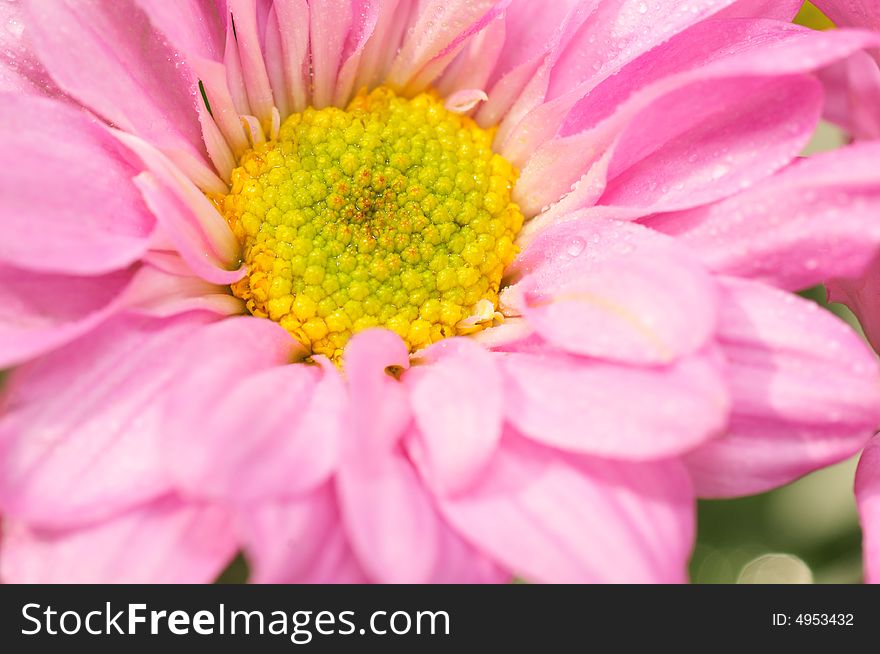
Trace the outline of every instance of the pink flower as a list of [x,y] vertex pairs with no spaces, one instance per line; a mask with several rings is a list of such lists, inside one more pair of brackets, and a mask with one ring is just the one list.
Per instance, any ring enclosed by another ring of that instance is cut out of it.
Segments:
[[[694,536],[694,498],[759,492],[851,455],[863,446],[880,418],[880,372],[872,354],[842,322],[787,291],[862,272],[877,250],[878,146],[869,143],[805,161],[795,160],[818,121],[824,94],[812,72],[880,42],[866,31],[817,33],[787,24],[800,3],[730,0],[561,2],[270,0],[94,2],[43,0],[7,5],[0,129],[8,164],[0,181],[4,325],[0,365],[17,365],[5,384],[0,421],[0,503],[4,516],[0,572],[6,581],[210,581],[242,549],[256,581],[549,581],[682,581]],[[520,170],[510,205],[511,163]],[[494,155],[482,147],[494,125]]]

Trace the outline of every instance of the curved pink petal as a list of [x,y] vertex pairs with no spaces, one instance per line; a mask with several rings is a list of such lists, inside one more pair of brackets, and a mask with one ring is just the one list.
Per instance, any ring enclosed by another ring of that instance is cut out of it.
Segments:
[[22,363],[74,339],[94,328],[122,307],[126,291],[134,278],[135,272],[129,269],[92,277],[71,276],[23,270],[0,264],[0,368]]
[[615,221],[580,219],[560,224],[543,232],[520,254],[509,273],[523,277],[503,293],[501,300],[504,306],[522,314],[534,330],[553,345],[571,353],[635,363],[666,363],[697,350],[710,338],[715,325],[716,289],[709,274],[685,249],[670,239],[637,225]]
[[0,25],[5,26],[0,32],[0,92],[9,92],[62,98],[63,94],[55,85],[34,53],[26,27],[23,6],[16,0],[0,3]]
[[243,511],[239,518],[251,574],[249,581],[253,583],[362,583],[369,581],[352,551],[343,528],[334,490],[331,486],[325,486],[303,497],[286,501],[267,501]]
[[880,351],[880,257],[877,257],[858,279],[838,279],[827,282],[829,301],[842,303],[848,306],[857,316],[867,338],[876,351]]
[[375,460],[383,464],[387,454],[393,450],[411,419],[411,413],[405,391],[401,383],[389,373],[389,368],[406,369],[409,365],[409,355],[405,344],[395,333],[384,329],[370,329],[355,335],[348,344],[345,351],[343,368],[349,389],[350,403],[350,435],[345,444],[343,456],[356,463],[364,464]]
[[174,47],[190,56],[202,57],[220,61],[224,52],[225,34],[224,24],[216,0],[176,0],[172,3],[165,0],[136,0],[137,4],[147,16],[152,24],[167,37]]
[[758,17],[765,18],[771,18],[790,23],[794,18],[804,3],[803,0],[737,0],[734,4],[718,13],[714,18],[754,18]]
[[205,160],[196,106],[197,90],[186,66],[180,66],[174,52],[151,24],[146,14],[130,0],[110,2],[74,2],[70,0],[31,0],[27,3],[28,17],[27,26],[39,58],[61,88],[119,128],[137,134],[163,149],[184,151],[197,159]]
[[52,100],[0,93],[0,134],[4,173],[0,179],[0,213],[4,227],[4,237],[0,243],[0,261],[20,267],[47,272],[96,274],[122,268],[137,260],[145,252],[155,222],[130,179],[138,172],[126,159],[122,149],[102,126],[80,110]]
[[750,189],[721,202],[689,211],[661,216],[647,222],[651,227],[672,235],[695,250],[708,267],[725,274],[756,279],[778,287],[794,290],[805,288],[834,277],[854,277],[863,271],[877,254],[880,241],[880,165],[880,143],[864,143],[802,159],[787,169]]
[[855,491],[860,515],[863,534],[863,551],[865,570],[865,581],[874,584],[880,583],[880,436],[875,436],[862,453],[855,480]]
[[856,139],[863,140],[880,138],[880,66],[867,52],[857,52],[848,59],[820,71],[819,76],[826,89],[825,117],[830,121],[840,126]]
[[413,414],[418,430],[410,445],[411,456],[425,458],[423,467],[437,493],[454,493],[463,489],[475,480],[496,448],[501,436],[503,399],[502,379],[492,354],[479,345],[464,339],[446,339],[419,355],[426,361],[421,365],[412,367],[402,378],[409,391]]
[[183,259],[188,263],[193,273],[205,280],[217,284],[229,285],[245,277],[247,268],[234,258],[230,263],[238,264],[235,270],[226,269],[228,258],[219,257],[196,217],[195,211],[176,193],[156,175],[150,172],[142,172],[135,178],[134,183],[142,195],[143,200],[154,214],[163,231],[163,235],[167,236]]
[[162,400],[176,374],[177,352],[212,316],[206,313],[192,313],[165,320],[129,317],[117,317],[77,341],[12,371],[4,388],[0,424],[0,506],[4,515],[52,527],[75,525],[105,517],[168,491],[170,481],[164,470],[159,436]]
[[0,577],[6,583],[209,583],[217,577],[235,553],[237,546],[232,519],[228,512],[217,507],[184,504],[177,498],[167,497],[142,506],[107,521],[71,530],[51,530],[35,528],[14,520],[5,520],[0,551]]
[[643,464],[614,462],[588,458],[565,458],[514,438],[508,438],[478,487],[461,496],[439,500],[440,510],[461,535],[527,581],[558,583],[667,583],[684,581],[694,533],[694,498],[686,472],[677,461]]
[[761,492],[789,482],[809,472],[851,456],[862,447],[880,423],[880,369],[873,353],[846,324],[814,303],[755,282],[725,278],[726,299],[722,304],[718,338],[728,362],[727,375],[733,402],[729,433],[700,447],[686,458],[700,496],[723,497]]
[[311,0],[309,7],[310,29],[310,45],[313,93],[311,105],[317,108],[322,108],[333,103],[338,71],[341,63],[346,38],[353,19],[353,3],[349,0]]
[[[509,0],[425,0],[389,71],[388,81],[395,87],[404,88],[414,84],[421,86],[429,84],[432,78],[425,78],[425,68],[433,61],[455,52],[455,48],[467,38],[480,30],[502,10]],[[440,73],[441,69],[434,72],[435,76]]]
[[522,165],[537,147],[555,135],[573,106],[603,80],[614,75],[628,63],[638,58],[687,28],[706,19],[731,4],[733,0],[666,0],[662,2],[646,2],[642,0],[612,0],[586,3],[592,12],[586,24],[561,41],[558,52],[553,54],[544,92],[539,94],[525,92],[502,123],[499,133],[500,152],[516,165]]
[[721,365],[709,356],[688,357],[666,367],[643,368],[609,364],[560,353],[547,352],[538,347],[533,353],[513,352],[497,355],[505,377],[505,415],[518,431],[542,444],[574,452],[634,461],[656,459],[682,454],[718,434],[726,424],[729,405]]
[[[517,189],[517,195],[527,207],[540,207],[554,202],[569,191],[602,160],[626,131],[638,125],[640,114],[663,116],[658,108],[677,95],[684,105],[709,89],[731,89],[732,80],[746,80],[761,87],[760,78],[780,78],[812,71],[844,58],[861,48],[880,43],[880,36],[865,32],[843,31],[818,32],[776,21],[758,20],[704,21],[648,54],[651,65],[634,63],[596,88],[572,109],[558,137],[528,152],[531,160],[523,172],[523,180]],[[789,139],[777,133],[776,157],[772,161],[775,170],[791,159],[780,157],[802,137],[803,122],[813,110],[809,108],[798,120],[798,131]],[[595,201],[595,192],[581,198],[576,194],[561,203],[557,216]],[[792,82],[799,93],[809,93],[801,82]],[[533,182],[543,175],[545,187]],[[605,173],[593,184],[603,184]],[[748,171],[743,171],[744,179],[748,182]],[[726,187],[728,193],[736,189]]]
[[337,473],[336,482],[343,517],[351,544],[366,572],[376,581],[382,583],[428,583],[438,563],[440,520],[428,494],[411,463],[398,453],[388,453],[379,461],[373,461],[368,465],[361,465],[353,461],[348,463]]
[[163,449],[166,464],[179,487],[191,496],[235,502],[288,497],[310,490],[326,480],[336,463],[345,409],[344,389],[338,372],[328,361],[319,364],[291,363],[291,354],[302,350],[280,326],[268,320],[245,317],[225,320],[205,330],[190,342],[189,350],[180,355],[193,363],[175,379],[165,411]]
[[846,26],[865,27],[880,30],[880,7],[872,0],[815,0],[814,4],[818,7],[838,26]]

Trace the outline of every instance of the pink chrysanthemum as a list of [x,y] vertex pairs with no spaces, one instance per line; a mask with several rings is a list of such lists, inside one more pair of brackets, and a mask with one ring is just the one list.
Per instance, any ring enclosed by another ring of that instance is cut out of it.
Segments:
[[861,272],[877,249],[878,148],[870,144],[795,162],[818,121],[824,94],[812,72],[880,42],[867,31],[817,33],[788,24],[800,1],[722,0],[590,0],[546,3],[527,0],[213,0],[80,2],[5,3],[0,133],[7,162],[0,183],[3,330],[0,365],[16,365],[5,384],[0,422],[0,504],[4,517],[0,572],[6,581],[209,581],[243,550],[255,581],[572,581],[682,581],[692,544],[695,495],[726,496],[765,490],[858,451],[880,419],[880,375],[873,356],[845,325],[789,291]]

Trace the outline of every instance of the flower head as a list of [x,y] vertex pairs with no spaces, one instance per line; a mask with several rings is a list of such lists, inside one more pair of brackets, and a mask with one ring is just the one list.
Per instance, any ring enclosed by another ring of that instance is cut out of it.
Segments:
[[91,1],[43,0],[5,6],[11,54],[3,69],[0,132],[15,165],[0,181],[0,211],[10,236],[0,250],[7,311],[0,362],[17,366],[5,386],[0,421],[0,500],[4,521],[0,571],[5,580],[209,581],[242,549],[257,581],[568,581],[682,581],[692,543],[695,495],[724,496],[765,490],[857,451],[880,419],[880,373],[872,355],[845,325],[789,291],[862,271],[874,255],[880,235],[867,216],[877,208],[876,146],[869,144],[805,161],[794,161],[817,123],[824,95],[813,71],[880,42],[864,31],[817,33],[788,24],[799,2],[780,3],[604,0],[597,2],[347,0]]

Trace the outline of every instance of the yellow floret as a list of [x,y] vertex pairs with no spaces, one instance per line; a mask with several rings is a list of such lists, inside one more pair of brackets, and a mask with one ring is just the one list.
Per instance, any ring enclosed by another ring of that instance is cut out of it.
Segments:
[[491,150],[492,132],[479,128],[471,119],[448,111],[433,92],[406,99],[382,87],[355,97],[347,108],[307,109],[284,120],[277,139],[247,151],[233,172],[230,194],[213,198],[243,246],[248,275],[231,287],[253,314],[275,320],[317,354],[323,354],[338,362],[347,340],[357,331],[378,325],[397,332],[413,351],[456,333],[472,333],[479,325],[456,326],[487,301],[496,306],[502,273],[517,253],[514,243],[524,218],[511,196],[517,173],[509,163]]

